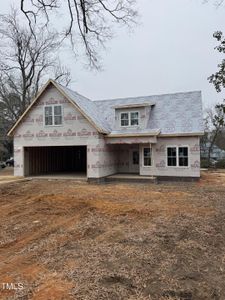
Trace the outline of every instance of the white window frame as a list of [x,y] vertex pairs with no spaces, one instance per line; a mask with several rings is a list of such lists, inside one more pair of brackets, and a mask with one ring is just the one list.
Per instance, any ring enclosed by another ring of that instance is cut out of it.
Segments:
[[[168,145],[166,148],[166,166],[169,168],[189,168],[190,166],[190,149],[189,145],[178,145],[180,146],[174,145]],[[188,148],[188,166],[180,166],[179,163],[179,148]],[[168,154],[168,148],[176,148],[176,166],[169,166],[168,163],[168,157],[167,152]]]
[[[44,105],[43,109],[44,125],[46,127],[51,127],[56,126],[54,127],[59,127],[63,125],[63,105],[59,104],[54,104],[50,105]],[[45,108],[47,107],[52,107],[52,116],[53,124],[51,125],[47,125],[45,122]],[[61,108],[62,116],[61,114],[62,118],[62,123],[60,124],[55,124],[55,120],[54,109],[55,106],[60,106]]]
[[[142,166],[145,168],[149,168],[153,167],[153,154],[152,147],[143,146],[142,149]],[[150,155],[151,161],[151,165],[145,165],[144,162],[144,149],[150,149],[151,153],[151,157]]]
[[[190,155],[189,146],[185,145],[179,145],[177,148],[178,162],[179,169],[180,168],[189,168],[190,162]],[[179,163],[179,148],[187,148],[188,150],[188,156],[187,157],[188,161],[188,165],[186,166],[180,166]]]
[[[123,127],[129,127],[130,121],[130,116],[129,112],[121,112],[120,115],[120,126]],[[122,114],[127,114],[128,116],[128,125],[122,125]]]
[[[138,127],[140,124],[140,115],[139,111],[132,111],[126,112],[128,111],[122,111],[124,112],[120,112],[120,127]],[[131,113],[137,113],[138,115],[138,125],[131,125]],[[121,120],[121,115],[125,113],[126,114],[128,114],[128,125],[123,125],[121,124],[122,118]]]
[[[166,163],[167,167],[172,168],[177,168],[178,166],[177,153],[178,155],[177,150],[177,145],[170,145],[166,147]],[[176,148],[176,166],[172,166],[168,165],[168,148]]]
[[[130,126],[133,126],[131,127],[135,126],[139,126],[139,120],[140,122],[139,113],[138,111],[131,111],[130,114]],[[138,124],[132,125],[131,122],[132,120],[131,115],[133,114],[137,114],[137,119],[133,119],[136,120],[138,120]]]

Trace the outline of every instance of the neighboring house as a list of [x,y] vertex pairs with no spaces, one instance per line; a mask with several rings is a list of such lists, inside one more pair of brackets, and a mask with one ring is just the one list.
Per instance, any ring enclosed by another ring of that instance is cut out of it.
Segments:
[[50,79],[35,99],[12,128],[8,134],[14,137],[15,176],[26,176],[60,172],[84,172],[89,180],[102,178],[117,173],[136,173],[140,175],[150,175],[165,178],[173,177],[186,178],[200,178],[200,152],[199,141],[203,131],[202,105],[201,92],[192,92],[110,100],[92,101],[69,89],[53,81]]
[[[211,158],[216,160],[225,159],[225,151],[221,149],[216,145],[213,145],[211,152],[210,158],[211,156]],[[209,148],[210,148],[210,144],[208,141],[206,144],[202,145],[201,150],[200,148],[201,158],[204,158],[202,159],[207,158],[208,158]]]

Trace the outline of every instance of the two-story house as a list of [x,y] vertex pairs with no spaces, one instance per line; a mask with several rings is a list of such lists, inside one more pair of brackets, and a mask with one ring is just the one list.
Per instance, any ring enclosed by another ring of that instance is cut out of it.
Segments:
[[31,104],[8,133],[9,135],[14,137],[15,176],[30,176],[65,172],[70,173],[84,174],[88,180],[95,180],[105,178],[113,174],[122,173],[131,173],[143,176],[154,176],[164,179],[170,178],[195,179],[200,178],[200,153],[199,140],[203,132],[203,125],[201,92],[191,92],[161,95],[96,101],[92,101],[69,89],[50,79]]

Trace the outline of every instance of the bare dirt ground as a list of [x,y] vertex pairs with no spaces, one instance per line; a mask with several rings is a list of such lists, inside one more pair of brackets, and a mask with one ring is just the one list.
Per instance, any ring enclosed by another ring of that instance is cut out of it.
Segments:
[[[225,299],[225,173],[205,172],[199,183],[149,185],[141,184],[134,185],[124,184],[92,185],[70,181],[59,181],[35,180],[24,182],[16,182],[0,186],[0,299],[22,299],[45,300],[56,299],[99,300],[103,299],[116,300],[143,300],[147,299],[160,300],[165,299],[178,300]],[[23,283],[23,289],[8,290],[3,288],[3,283]]]
[[0,184],[8,182],[15,181],[19,179],[21,179],[21,177],[17,177],[13,175],[13,167],[7,167],[5,168],[0,168]]

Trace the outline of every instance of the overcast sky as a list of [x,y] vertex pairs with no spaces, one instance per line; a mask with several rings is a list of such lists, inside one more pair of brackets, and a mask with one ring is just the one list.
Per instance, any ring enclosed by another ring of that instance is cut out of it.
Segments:
[[[71,88],[92,99],[102,99],[131,96],[137,96],[168,93],[195,90],[201,90],[203,94],[203,101],[205,108],[223,99],[223,95],[216,93],[212,85],[208,83],[207,77],[217,70],[217,65],[223,57],[215,52],[216,41],[213,37],[213,32],[217,30],[225,31],[225,6],[218,9],[211,3],[203,4],[203,0],[138,0],[138,4],[141,24],[130,34],[124,30],[118,29],[116,38],[107,44],[107,51],[102,53],[102,60],[104,71],[98,73],[86,70],[79,61],[75,61],[72,55],[68,54],[62,55],[64,62],[68,64],[71,69],[73,82]],[[1,4],[1,13],[8,12],[10,0]]]

